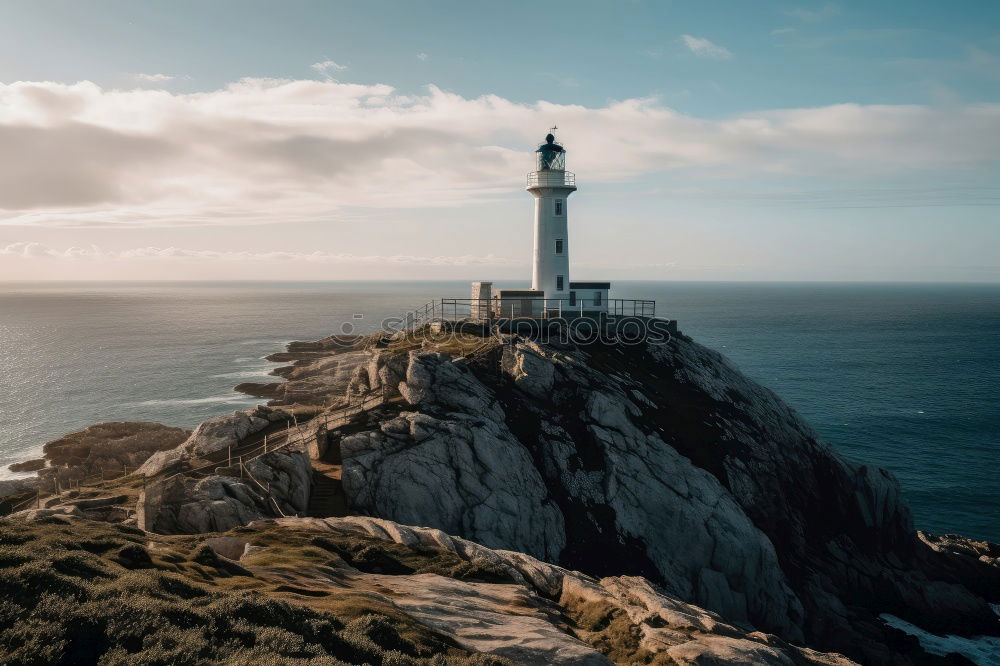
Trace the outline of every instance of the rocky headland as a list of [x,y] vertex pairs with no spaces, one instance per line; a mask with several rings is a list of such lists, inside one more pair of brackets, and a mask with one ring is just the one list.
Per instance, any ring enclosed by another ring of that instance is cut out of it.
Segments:
[[[58,494],[39,483],[41,493],[1,524],[11,556],[0,557],[0,585],[16,593],[43,561],[55,568],[54,581],[33,589],[100,601],[140,569],[161,582],[131,586],[127,594],[183,605],[205,599],[193,612],[205,622],[222,622],[209,610],[238,597],[281,606],[262,650],[278,663],[468,663],[563,664],[972,664],[960,655],[933,654],[880,617],[887,613],[935,634],[1000,635],[994,604],[1000,601],[1000,547],[957,537],[918,533],[890,472],[845,461],[773,393],[745,377],[722,356],[679,334],[666,342],[633,344],[606,340],[580,344],[437,326],[401,334],[295,343],[273,359],[292,364],[275,372],[283,381],[237,387],[271,404],[209,420],[192,432],[138,423],[131,435],[74,434],[47,448],[42,480],[72,468]],[[20,624],[53,622],[42,603],[3,610],[20,621],[0,634],[0,648],[11,654],[32,654]],[[235,638],[223,647],[208,634],[174,622],[200,659],[244,658],[255,647]],[[182,644],[163,636],[148,645],[112,634],[105,621],[101,655],[135,655]],[[114,544],[75,552],[79,563],[60,569],[58,532],[93,529],[95,542]],[[360,622],[369,628],[364,656],[342,633]],[[116,478],[92,481],[94,468],[110,467],[112,458],[122,465]],[[175,599],[154,591],[182,583],[197,589]],[[74,645],[63,625],[64,655]]]

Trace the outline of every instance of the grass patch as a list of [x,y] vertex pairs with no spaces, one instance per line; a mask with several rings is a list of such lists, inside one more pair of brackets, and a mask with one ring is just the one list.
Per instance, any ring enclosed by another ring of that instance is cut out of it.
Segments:
[[429,328],[421,328],[404,338],[390,342],[387,348],[395,352],[405,352],[421,349],[428,351],[435,351],[449,356],[456,357],[464,356],[484,346],[491,339],[474,333],[445,331],[438,333],[432,333]]
[[564,607],[576,633],[579,638],[607,656],[613,663],[638,664],[649,664],[660,666],[672,665],[676,663],[665,652],[655,655],[641,646],[642,632],[641,628],[632,622],[626,612],[607,603],[580,599],[564,600]]
[[515,583],[505,569],[485,560],[467,561],[448,550],[416,550],[404,545],[368,536],[323,533],[319,535],[312,531],[281,528],[262,530],[238,527],[230,533],[246,536],[252,544],[264,548],[241,559],[240,564],[250,568],[271,569],[287,568],[301,570],[307,567],[331,567],[327,574],[333,579],[340,575],[336,570],[346,564],[366,573],[395,575],[432,573],[456,579],[490,583]]
[[[427,665],[446,666],[510,666],[505,659],[465,652],[452,642],[415,622],[388,603],[330,585],[322,595],[280,583],[215,555],[202,544],[203,537],[162,537],[99,522],[55,519],[30,523],[0,519],[0,664],[202,664],[206,663]],[[309,544],[309,536],[283,530],[284,540],[277,534],[263,534],[272,566],[309,567],[297,556],[330,563],[332,551]]]

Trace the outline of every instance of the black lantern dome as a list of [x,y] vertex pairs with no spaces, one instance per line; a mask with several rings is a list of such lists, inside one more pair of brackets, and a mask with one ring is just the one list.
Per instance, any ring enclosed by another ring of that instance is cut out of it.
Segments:
[[545,136],[545,143],[540,145],[536,152],[536,170],[540,171],[547,170],[565,171],[565,157],[566,151],[561,145],[555,142],[555,136],[550,133]]

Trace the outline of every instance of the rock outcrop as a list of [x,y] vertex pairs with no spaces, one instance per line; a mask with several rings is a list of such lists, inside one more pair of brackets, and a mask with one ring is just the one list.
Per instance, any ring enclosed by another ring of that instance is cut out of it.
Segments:
[[239,410],[207,420],[201,424],[183,441],[166,450],[161,450],[149,457],[137,471],[138,474],[148,477],[156,476],[169,469],[183,465],[204,456],[238,446],[240,442],[252,434],[262,431],[273,423],[284,423],[290,420],[291,416],[283,410],[262,406],[257,406],[248,410]]
[[77,491],[71,492],[39,502],[39,506],[30,508],[11,514],[12,518],[30,520],[51,516],[73,516],[101,522],[120,523],[129,519],[130,511],[134,506],[135,498],[134,494],[118,494],[96,493],[86,495]]
[[266,454],[247,462],[242,470],[235,467],[226,474],[215,474],[203,477],[190,477],[181,473],[147,484],[139,496],[136,507],[138,527],[159,534],[190,534],[225,531],[261,518],[303,514],[308,506],[313,469],[305,450],[288,448]]
[[503,413],[472,374],[437,353],[416,356],[417,361],[409,364],[405,382],[399,386],[408,401],[435,405],[435,412],[406,412],[379,424],[378,428],[344,438],[339,445],[344,464],[343,485],[352,505],[361,511],[408,524],[432,525],[489,545],[523,551],[544,559],[557,560],[565,544],[565,531],[561,513],[550,498],[543,479],[534,466],[528,452],[507,428]]
[[[716,614],[671,597],[641,577],[611,577],[599,580],[511,551],[494,550],[435,529],[404,526],[390,521],[359,517],[321,519],[282,519],[251,524],[240,563],[249,565],[261,546],[255,546],[252,530],[283,529],[382,539],[425,553],[451,552],[466,562],[501,579],[490,582],[458,580],[433,574],[371,573],[371,562],[356,561],[360,571],[347,577],[348,589],[366,589],[371,586],[416,620],[456,640],[463,648],[510,658],[516,664],[600,666],[613,663],[714,664],[751,663],[769,665],[807,664],[846,665],[855,663],[844,657],[795,647],[779,638],[730,624]],[[228,541],[219,545],[232,552],[234,544]]]
[[271,373],[284,379],[280,382],[249,382],[236,385],[235,390],[257,397],[267,398],[272,405],[325,405],[343,398],[347,395],[347,389],[358,368],[367,364],[369,357],[362,347],[366,346],[370,340],[351,336],[346,338],[332,337],[313,343],[291,343],[288,352],[269,356],[269,360],[282,361],[293,361],[293,365],[277,368]]
[[43,446],[43,458],[20,465],[20,471],[37,471],[41,482],[47,486],[56,478],[61,485],[89,477],[105,475],[109,478],[120,476],[127,470],[134,470],[151,456],[158,452],[174,448],[191,434],[190,430],[149,422],[107,422],[96,424],[47,443]]
[[46,467],[47,461],[43,458],[39,458],[15,463],[9,465],[8,468],[11,472],[20,473],[24,473],[37,472]]
[[744,376],[719,355],[679,335],[665,345],[633,345],[599,342],[587,345],[545,344],[513,337],[469,358],[438,354],[432,346],[378,349],[364,373],[356,372],[354,387],[397,391],[404,403],[339,439],[345,492],[352,511],[408,524],[427,525],[501,549],[511,549],[596,576],[643,576],[677,597],[791,641],[845,653],[872,663],[906,663],[913,645],[877,617],[889,612],[932,630],[971,633],[996,632],[996,619],[987,602],[1000,600],[1000,590],[982,570],[986,563],[958,569],[916,537],[896,480],[886,471],[852,464],[819,441],[813,430],[773,394]]

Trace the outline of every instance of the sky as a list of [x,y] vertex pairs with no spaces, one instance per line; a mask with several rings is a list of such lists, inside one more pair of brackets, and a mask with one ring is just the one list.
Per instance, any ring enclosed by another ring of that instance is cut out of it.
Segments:
[[303,280],[346,279],[530,279],[533,202],[523,186],[537,146],[553,125],[580,188],[568,202],[573,279],[958,281],[1000,282],[1000,3],[993,1],[713,2],[631,1],[459,2],[427,0],[312,2],[0,0],[0,280],[219,279]]

